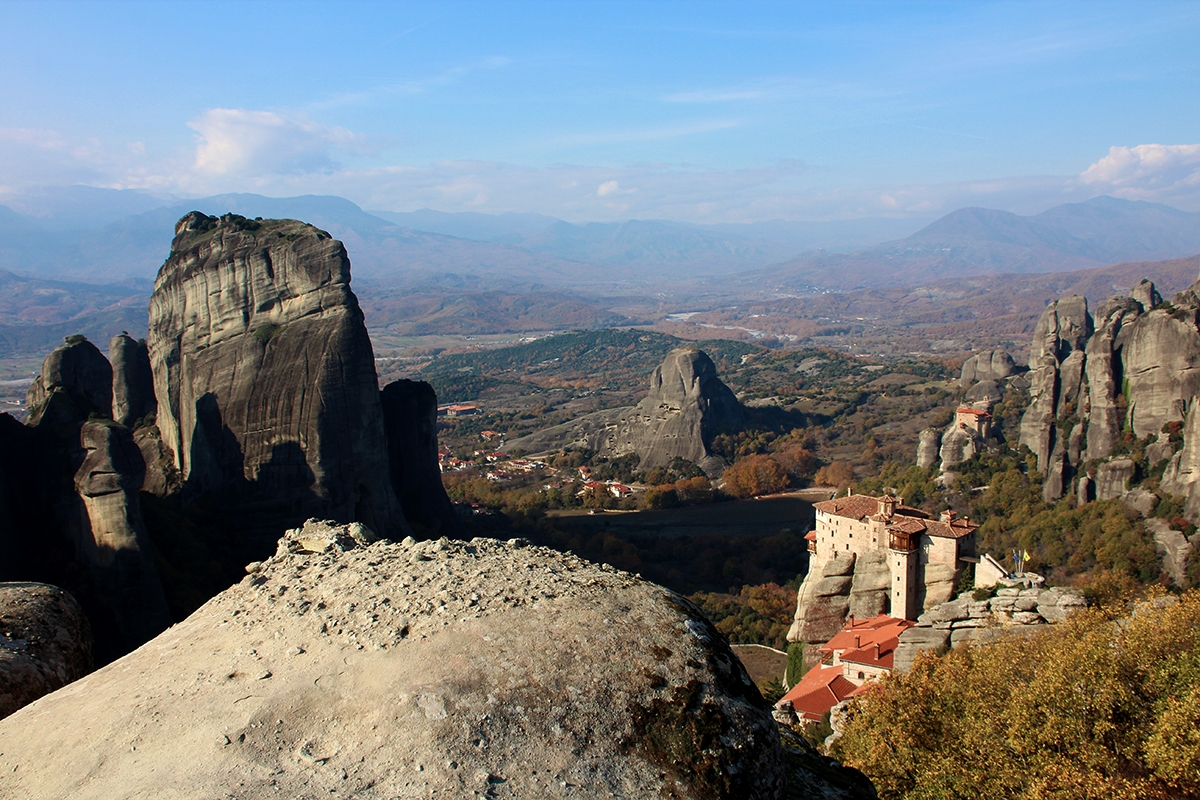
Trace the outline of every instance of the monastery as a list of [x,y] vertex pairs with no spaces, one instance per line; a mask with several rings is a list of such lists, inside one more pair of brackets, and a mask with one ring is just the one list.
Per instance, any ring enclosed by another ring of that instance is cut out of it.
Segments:
[[[932,598],[926,596],[927,574],[931,565],[942,565],[940,572],[958,572],[968,560],[975,561],[975,532],[978,526],[946,510],[936,521],[919,509],[905,506],[902,499],[889,494],[878,497],[850,493],[846,496],[816,503],[816,527],[806,535],[810,554],[809,575],[820,575],[824,566],[833,558],[851,554],[860,559],[870,553],[886,551],[886,560],[890,573],[888,604],[892,617],[915,620]],[[942,603],[948,597],[935,600]]]

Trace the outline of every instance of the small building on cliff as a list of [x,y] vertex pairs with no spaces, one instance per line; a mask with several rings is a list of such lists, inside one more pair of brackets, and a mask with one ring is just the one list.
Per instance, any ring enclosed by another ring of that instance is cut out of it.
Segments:
[[851,616],[841,631],[818,650],[820,660],[775,705],[781,709],[790,708],[801,723],[817,723],[833,706],[850,698],[865,684],[891,671],[900,634],[915,624],[911,621],[882,615],[858,622]]
[[929,564],[944,565],[956,573],[975,552],[974,534],[978,526],[950,511],[943,512],[938,520],[919,509],[905,506],[902,499],[889,494],[879,497],[850,494],[815,504],[816,526],[809,539],[810,562],[809,573],[816,574],[831,559],[851,554],[859,558],[874,553],[885,552],[891,580],[887,591],[891,616],[914,620],[923,611],[924,585],[923,576]]

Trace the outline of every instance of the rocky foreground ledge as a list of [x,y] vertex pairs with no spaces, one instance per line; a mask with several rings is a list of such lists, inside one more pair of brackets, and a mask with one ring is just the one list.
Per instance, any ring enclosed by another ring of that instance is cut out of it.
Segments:
[[724,640],[686,599],[631,575],[520,541],[373,542],[369,529],[312,522],[282,538],[276,554],[184,621],[132,653],[0,721],[0,796],[52,798],[187,797],[589,797],[774,798],[799,796],[770,712]]

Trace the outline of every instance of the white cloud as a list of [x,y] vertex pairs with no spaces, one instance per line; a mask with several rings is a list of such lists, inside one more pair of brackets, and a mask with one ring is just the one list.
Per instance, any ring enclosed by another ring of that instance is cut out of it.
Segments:
[[1093,164],[1079,176],[1082,182],[1108,193],[1129,199],[1161,200],[1169,202],[1173,200],[1190,200],[1194,203],[1200,191],[1200,144],[1173,145],[1146,144],[1133,147],[1112,146],[1108,155]]
[[610,180],[602,183],[598,186],[596,193],[598,197],[604,197],[620,192],[619,182],[615,180]]
[[187,124],[201,136],[195,155],[194,167],[197,172],[206,175],[253,177],[265,175],[329,172],[339,167],[333,156],[337,152],[365,152],[371,150],[367,138],[339,127],[326,127],[302,116],[285,116],[274,112],[237,109],[213,108]]

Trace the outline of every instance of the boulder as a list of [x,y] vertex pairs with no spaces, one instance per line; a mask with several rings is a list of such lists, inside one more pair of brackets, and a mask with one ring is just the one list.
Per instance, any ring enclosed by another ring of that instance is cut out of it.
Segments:
[[843,627],[850,608],[850,595],[857,558],[853,552],[840,555],[836,555],[822,564],[812,564],[797,592],[797,607],[792,625],[788,633],[788,641],[823,645]]
[[973,432],[956,425],[951,425],[942,437],[941,446],[939,453],[942,471],[946,471],[950,468],[973,458],[978,452],[980,448],[978,438]]
[[1088,388],[1087,437],[1085,456],[1087,460],[1103,459],[1109,457],[1116,442],[1124,422],[1118,400],[1122,388],[1117,374],[1121,367],[1119,353],[1115,352],[1116,343],[1124,327],[1132,323],[1142,313],[1140,305],[1127,298],[1112,298],[1098,307],[1096,329],[1086,348],[1085,376]]
[[990,408],[1003,400],[1003,394],[1000,384],[993,380],[983,380],[971,387],[963,397],[966,402]]
[[1158,502],[1159,498],[1155,493],[1141,488],[1136,488],[1125,493],[1121,498],[1122,502],[1137,512],[1144,517],[1148,517],[1154,510]]
[[454,536],[465,532],[460,519],[442,484],[437,451],[437,400],[435,391],[429,383],[407,380],[400,380],[387,385],[380,394],[387,437],[387,449],[392,485],[407,520],[432,532]]
[[1061,588],[1052,588],[1042,593],[1038,599],[1037,614],[1048,622],[1055,623],[1063,621],[1072,613],[1086,607],[1087,603],[1081,592],[1075,589]]
[[125,332],[112,338],[109,345],[109,359],[113,374],[112,420],[131,428],[136,422],[152,416],[156,411],[153,378],[146,341],[136,341]]
[[170,256],[159,271],[150,303],[148,342],[158,404],[157,426],[183,483],[184,500],[222,509],[243,532],[267,548],[288,525],[312,516],[364,523],[386,535],[402,535],[408,530],[390,481],[385,429],[371,344],[356,297],[350,289],[350,263],[343,245],[318,228],[292,220],[250,220],[230,214],[217,219],[194,211],[178,222]]
[[1183,420],[1190,401],[1200,393],[1200,336],[1196,324],[1196,303],[1177,298],[1181,305],[1174,309],[1164,307],[1142,314],[1135,324],[1124,327],[1120,340],[1124,380],[1127,384],[1128,409],[1128,423],[1134,434],[1140,438],[1158,434],[1166,423]]
[[1162,565],[1163,571],[1175,585],[1185,586],[1187,563],[1194,550],[1192,543],[1179,531],[1170,528],[1166,521],[1159,519],[1149,519],[1145,521],[1152,534]]
[[360,544],[348,527],[312,523],[284,539],[276,555],[151,644],[0,721],[0,765],[8,795],[47,798],[313,797],[573,797],[784,798],[790,794],[777,727],[766,704],[721,635],[687,599],[626,574],[547,549],[489,540]]
[[44,584],[24,582],[0,583],[0,718],[6,717],[26,705],[86,675],[92,668],[92,639],[88,622],[75,599],[62,589]]
[[893,657],[893,669],[898,672],[905,672],[910,669],[918,653],[923,652],[943,653],[950,645],[951,631],[925,627],[915,627],[904,631],[900,634],[897,647]]

